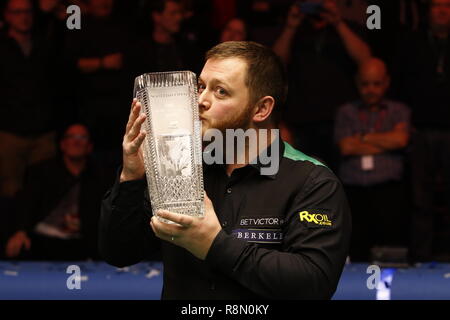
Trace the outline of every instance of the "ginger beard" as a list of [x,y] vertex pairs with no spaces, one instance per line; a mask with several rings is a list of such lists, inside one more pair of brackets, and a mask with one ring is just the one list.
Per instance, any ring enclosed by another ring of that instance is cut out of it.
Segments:
[[252,112],[252,108],[247,105],[238,114],[234,113],[230,114],[223,118],[219,119],[209,119],[202,117],[202,136],[205,136],[206,131],[209,129],[216,129],[220,131],[225,137],[226,129],[243,129],[244,131],[250,128],[251,126],[253,114]]
[[[216,119],[212,120],[202,119],[202,137],[204,138],[206,133],[208,129],[216,129],[220,131],[222,135],[223,141],[222,139],[223,160],[226,164],[227,146],[227,140],[226,129],[234,129],[232,130],[241,129],[245,131],[251,127],[253,114],[252,109],[248,105],[241,109],[243,110],[238,114],[234,113],[230,114],[226,117],[221,119]],[[236,144],[234,152],[236,162],[243,162],[238,160],[243,158],[238,156],[238,155],[246,154],[245,150],[247,148],[243,145],[244,149],[237,150]],[[215,140],[211,141],[203,141],[203,148],[204,148]],[[247,146],[248,141],[246,141]]]

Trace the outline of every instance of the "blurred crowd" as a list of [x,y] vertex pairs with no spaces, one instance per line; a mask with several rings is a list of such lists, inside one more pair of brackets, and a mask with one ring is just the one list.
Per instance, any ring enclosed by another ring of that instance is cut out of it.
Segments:
[[[450,0],[194,0],[3,0],[0,18],[0,258],[54,260],[98,259],[96,235],[102,196],[114,180],[121,161],[121,143],[132,97],[135,76],[148,72],[190,70],[200,74],[206,50],[219,42],[251,40],[270,46],[285,64],[289,81],[289,94],[280,124],[283,139],[305,153],[322,160],[339,176],[346,189],[353,215],[353,230],[350,258],[353,262],[373,260],[373,249],[387,247],[408,248],[411,261],[450,260],[450,58]],[[381,7],[381,29],[369,30],[366,25],[368,4]],[[81,9],[81,29],[68,29],[66,8],[74,3]]]

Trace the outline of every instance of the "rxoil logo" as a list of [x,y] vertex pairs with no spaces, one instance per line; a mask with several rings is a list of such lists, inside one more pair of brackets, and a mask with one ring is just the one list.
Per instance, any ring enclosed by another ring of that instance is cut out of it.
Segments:
[[300,221],[302,222],[307,221],[305,222],[313,223],[319,226],[332,226],[332,222],[329,218],[327,214],[315,213],[311,213],[308,211],[302,211],[300,212],[299,213]]

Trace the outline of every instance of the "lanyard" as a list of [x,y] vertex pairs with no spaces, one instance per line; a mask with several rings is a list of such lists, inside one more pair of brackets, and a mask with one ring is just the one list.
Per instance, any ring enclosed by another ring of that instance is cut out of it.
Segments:
[[374,124],[373,128],[369,128],[369,121],[368,117],[367,112],[363,111],[364,110],[359,111],[359,119],[360,121],[363,125],[363,129],[367,129],[370,132],[379,132],[382,126],[387,114],[387,112],[384,108],[383,110],[379,111],[378,117]]

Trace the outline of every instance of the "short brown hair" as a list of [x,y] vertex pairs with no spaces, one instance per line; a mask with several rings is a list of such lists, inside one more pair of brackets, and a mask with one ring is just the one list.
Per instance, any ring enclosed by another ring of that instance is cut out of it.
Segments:
[[265,46],[251,41],[228,41],[217,45],[211,49],[206,53],[205,60],[214,59],[239,58],[243,59],[247,64],[247,74],[245,80],[246,85],[249,89],[250,97],[250,103],[253,105],[261,98],[265,96],[272,96],[275,101],[275,107],[273,113],[273,119],[278,123],[280,111],[286,100],[287,92],[287,83],[286,76],[283,64],[273,51]]

